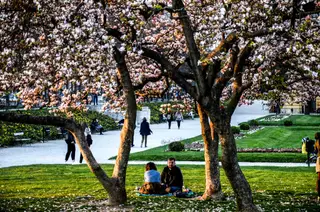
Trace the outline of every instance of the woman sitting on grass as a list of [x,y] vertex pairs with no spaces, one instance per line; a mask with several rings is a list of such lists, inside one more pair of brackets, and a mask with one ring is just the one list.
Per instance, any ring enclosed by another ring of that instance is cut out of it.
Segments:
[[139,190],[140,193],[145,194],[164,194],[168,193],[165,190],[164,186],[162,186],[160,182],[160,174],[157,170],[156,165],[152,162],[148,162],[145,167],[146,171],[144,174],[144,184]]

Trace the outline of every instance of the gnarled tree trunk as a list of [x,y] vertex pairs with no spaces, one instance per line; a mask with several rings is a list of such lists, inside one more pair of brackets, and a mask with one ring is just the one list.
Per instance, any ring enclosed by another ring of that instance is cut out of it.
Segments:
[[114,58],[117,63],[117,68],[118,76],[120,80],[125,97],[127,106],[124,124],[120,136],[120,146],[118,150],[118,153],[113,173],[112,178],[117,180],[116,188],[118,192],[113,193],[109,193],[110,201],[114,198],[122,195],[123,200],[127,201],[127,197],[125,187],[126,173],[129,156],[134,135],[134,131],[136,119],[136,114],[137,108],[134,90],[128,69],[127,68],[125,60],[125,54],[120,52],[117,48],[114,48]]
[[211,121],[210,126],[208,117],[203,110],[199,104],[197,104],[198,113],[199,115],[202,133],[202,137],[204,142],[204,150],[205,166],[206,182],[206,186],[205,191],[202,197],[205,200],[211,199],[215,199],[219,200],[224,198],[224,194],[221,190],[220,173],[219,167],[218,152],[218,140],[215,135],[214,129],[214,125]]
[[252,194],[250,186],[240,168],[237,158],[237,151],[235,141],[230,125],[230,121],[221,120],[219,127],[223,128],[219,134],[219,138],[222,148],[222,165],[225,171],[227,177],[232,187],[236,197],[238,211],[259,211],[259,209],[254,205],[253,200]]
[[69,126],[65,127],[74,135],[77,145],[78,143],[79,149],[85,160],[86,161],[89,168],[99,181],[107,192],[109,196],[109,204],[112,205],[118,205],[124,203],[126,200],[126,194],[125,189],[122,188],[124,187],[119,186],[119,180],[115,178],[112,178],[108,177],[104,171],[95,159],[91,151],[88,146],[83,131],[84,133],[84,129],[82,126],[81,128],[77,127],[67,127]]

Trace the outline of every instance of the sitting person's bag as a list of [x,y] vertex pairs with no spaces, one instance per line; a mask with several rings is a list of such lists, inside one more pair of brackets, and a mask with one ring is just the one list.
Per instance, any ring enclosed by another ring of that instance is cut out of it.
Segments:
[[184,192],[180,191],[177,191],[173,193],[174,196],[180,198],[190,198],[194,196],[194,194],[191,190],[187,189],[189,190]]

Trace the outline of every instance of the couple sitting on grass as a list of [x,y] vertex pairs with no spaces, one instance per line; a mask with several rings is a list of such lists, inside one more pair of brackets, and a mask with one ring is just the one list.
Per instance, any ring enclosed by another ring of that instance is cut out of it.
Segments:
[[144,174],[144,184],[139,190],[140,193],[145,194],[163,194],[172,193],[180,191],[182,191],[183,181],[183,177],[180,168],[176,166],[175,162],[175,158],[169,158],[167,162],[167,165],[163,170],[160,177],[160,173],[157,170],[156,165],[152,162],[147,163],[146,166],[146,171]]

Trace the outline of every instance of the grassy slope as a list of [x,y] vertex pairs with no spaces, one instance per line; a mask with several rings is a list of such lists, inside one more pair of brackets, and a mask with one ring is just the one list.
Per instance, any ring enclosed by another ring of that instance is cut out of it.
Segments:
[[264,148],[301,148],[301,138],[308,136],[309,138],[313,138],[315,132],[320,129],[316,127],[300,127],[292,126],[290,127],[265,127],[264,129],[260,130],[253,134],[249,135],[244,138],[237,141],[237,148],[253,148],[257,147]]
[[[249,135],[242,139],[237,140],[237,148],[251,148],[255,147],[266,148],[301,148],[301,139],[306,136],[312,137],[312,135],[319,129],[315,127],[267,127],[253,134]],[[184,161],[204,161],[203,152],[188,151],[184,152],[166,152],[167,145],[158,147],[141,152],[134,153],[130,154],[130,160],[149,160],[158,161],[165,160],[169,157],[176,157],[177,160]],[[306,155],[299,153],[238,153],[238,157],[239,161],[256,162],[304,162],[306,159]],[[190,142],[201,140],[201,135],[193,138],[182,141],[185,143],[192,143]]]
[[[0,211],[15,211],[19,210],[36,211],[66,211],[85,209],[89,211],[96,211],[99,207],[91,201],[101,201],[107,196],[102,187],[85,165],[74,166],[66,165],[36,165],[32,166],[2,168],[0,174]],[[255,200],[255,203],[266,211],[279,211],[288,210],[299,211],[299,208],[303,208],[303,211],[316,211],[320,208],[315,201],[316,195],[314,191],[315,187],[315,177],[314,168],[247,167],[241,167],[251,186]],[[124,207],[134,208],[138,211],[150,210],[155,211],[178,211],[194,208],[198,210],[219,208],[223,211],[235,211],[235,204],[232,189],[223,171],[221,173],[221,178],[222,188],[228,197],[227,200],[219,202],[211,202],[193,201],[171,197],[136,197],[134,190],[135,186],[140,186],[143,182],[144,165],[129,165],[127,173],[127,177],[128,205]],[[180,166],[184,175],[184,179],[185,185],[200,195],[203,191],[205,187],[205,181],[204,166]],[[112,165],[102,165],[109,175],[111,175]],[[158,166],[158,170],[162,170],[163,166]]]
[[259,121],[261,120],[265,118],[266,117],[263,117],[256,120],[258,120],[260,125],[274,125],[272,126],[278,125],[283,126],[284,121],[286,120],[290,120],[292,121],[294,126],[320,126],[320,116],[318,115],[293,115],[289,117],[280,121]]

